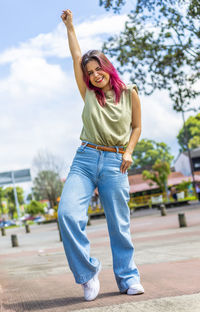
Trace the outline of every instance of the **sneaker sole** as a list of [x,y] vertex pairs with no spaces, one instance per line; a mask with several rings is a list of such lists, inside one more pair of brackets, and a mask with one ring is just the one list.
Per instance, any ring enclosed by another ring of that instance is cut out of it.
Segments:
[[139,295],[144,293],[144,289],[139,289],[141,290],[137,289],[133,289],[131,288],[127,290],[127,295]]

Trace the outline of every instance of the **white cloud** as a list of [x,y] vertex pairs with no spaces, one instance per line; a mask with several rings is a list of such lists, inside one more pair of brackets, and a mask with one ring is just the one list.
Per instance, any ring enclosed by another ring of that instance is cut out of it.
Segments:
[[159,141],[172,140],[174,137],[175,133],[178,133],[178,129],[182,127],[181,115],[173,110],[171,100],[170,100],[166,91],[156,91],[152,96],[148,97],[141,97],[142,107],[142,115],[143,123],[145,127],[143,131],[143,137],[152,137]]
[[42,58],[37,57],[27,58],[28,57],[22,58],[22,57],[11,63],[10,70],[10,75],[6,78],[1,81],[0,88],[1,95],[3,94],[7,97],[13,100],[13,105],[26,105],[31,102],[35,102],[39,97],[40,101],[43,99],[48,100],[56,97],[58,93],[62,93],[66,90],[65,86],[69,83],[70,79],[67,79],[66,74],[64,73],[59,65],[54,65],[48,64],[46,60]]
[[90,19],[86,22],[84,22],[77,26],[77,33],[78,33],[80,37],[86,37],[95,36],[95,37],[100,34],[104,33],[109,35],[118,33],[123,29],[125,21],[127,20],[127,16],[126,14],[122,15],[112,15],[106,14],[106,16],[101,18],[96,19],[95,17],[91,19]]
[[172,107],[172,103],[168,96],[166,91],[157,91],[148,97],[141,96],[142,116],[142,122],[143,126],[141,138],[145,138],[152,139],[158,142],[164,142],[170,147],[170,151],[175,157],[178,153],[179,148],[176,137],[179,131],[182,127],[183,123],[181,114],[174,111]]
[[[11,48],[7,50],[0,54],[0,64],[12,63],[19,59],[35,58],[48,57],[55,57],[64,58],[70,56],[70,53],[68,48],[67,39],[66,28],[63,23],[59,23],[59,24],[55,30],[49,33],[45,34],[40,34],[37,36],[28,40],[28,41],[20,43],[18,47]],[[75,26],[78,39],[80,40],[80,44],[83,51],[86,51],[93,48],[100,49],[102,45],[101,35],[111,35],[119,33],[123,29],[124,23],[126,19],[126,15],[115,16],[107,14],[106,16],[96,18],[96,17],[91,18],[87,21]]]

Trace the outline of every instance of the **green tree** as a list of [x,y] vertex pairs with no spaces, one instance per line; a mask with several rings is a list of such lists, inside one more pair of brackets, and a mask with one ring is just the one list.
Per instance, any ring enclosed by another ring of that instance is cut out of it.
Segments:
[[33,194],[31,193],[29,193],[26,198],[27,201],[29,201],[33,200]]
[[4,197],[4,191],[2,187],[0,187],[0,208],[1,214],[4,214],[4,211],[2,201]]
[[[9,214],[13,220],[14,213],[16,212],[15,198],[14,195],[14,188],[12,187],[7,187],[4,191],[5,197],[7,198]],[[24,192],[22,188],[17,186],[16,188],[18,201],[20,205],[24,203]]]
[[158,159],[161,161],[165,161],[169,163],[170,165],[173,158],[169,151],[171,149],[163,142],[157,142],[153,140],[145,139],[141,139],[137,144],[134,151],[133,156],[133,163],[132,168],[142,168],[151,166],[152,167]]
[[178,185],[176,187],[177,190],[180,191],[184,191],[185,195],[186,198],[188,195],[188,190],[190,186],[192,183],[190,180],[188,181],[183,181]]
[[[152,0],[137,0],[135,8],[130,12],[124,29],[119,36],[115,36],[110,38],[103,48],[104,52],[114,58],[119,63],[118,70],[122,73],[128,72],[130,75],[130,80],[136,83],[144,94],[149,95],[153,93],[156,89],[163,90],[167,90],[173,104],[173,108],[177,111],[187,111],[192,99],[200,95],[200,90],[196,87],[200,77],[200,29],[199,25],[200,13],[200,2],[196,0],[164,0],[160,1]],[[100,0],[100,5],[102,5],[108,10],[112,8],[115,12],[119,12],[121,7],[127,2],[118,0]]]
[[46,199],[49,200],[51,207],[54,207],[57,203],[57,198],[61,195],[63,184],[58,173],[48,170],[50,171],[40,171],[36,177],[35,178],[33,182],[34,187],[33,188],[33,193],[36,200],[42,200]]
[[53,154],[49,152],[44,150],[45,151],[40,151],[33,161],[33,165],[37,173],[33,183],[34,187],[33,188],[33,194],[36,200],[40,200],[45,199],[49,201],[52,208],[57,205],[57,199],[61,194],[63,186],[60,175],[63,167],[63,162],[60,158]]
[[167,182],[168,176],[170,173],[170,166],[168,162],[164,161],[157,160],[155,164],[152,167],[152,171],[144,170],[142,174],[144,180],[148,180],[149,179],[156,183],[160,189],[164,192],[166,191]]
[[44,214],[42,213],[44,213],[45,204],[42,203],[35,200],[32,200],[29,204],[25,206],[25,209],[26,213],[30,214],[30,215],[34,216],[40,213]]
[[99,2],[100,6],[104,6],[107,11],[111,8],[113,8],[113,9],[115,13],[119,13],[121,8],[126,2],[125,0],[114,0],[116,1],[110,0],[100,0]]
[[185,151],[187,150],[186,139],[188,140],[188,144],[189,148],[194,149],[192,148],[200,147],[200,113],[195,116],[191,116],[186,120],[185,125],[185,131],[183,126],[177,135],[178,142],[181,148],[180,151]]

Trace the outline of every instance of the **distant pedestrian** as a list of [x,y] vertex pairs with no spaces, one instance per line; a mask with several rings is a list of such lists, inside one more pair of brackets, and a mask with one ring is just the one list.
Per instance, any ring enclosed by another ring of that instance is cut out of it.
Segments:
[[196,183],[195,186],[196,193],[199,201],[200,201],[200,183]]
[[171,195],[174,200],[177,201],[178,197],[177,199],[177,191],[175,187],[173,185],[171,188]]
[[110,238],[113,260],[113,268],[117,284],[120,292],[130,295],[143,294],[144,290],[140,282],[140,276],[134,260],[134,248],[131,240],[130,225],[130,210],[128,205],[129,197],[129,186],[127,170],[132,163],[132,154],[141,132],[141,112],[139,99],[136,85],[125,86],[113,65],[102,52],[95,50],[89,51],[82,56],[80,48],[75,32],[72,20],[72,14],[71,10],[65,10],[61,17],[67,29],[69,48],[72,56],[76,81],[79,90],[84,102],[82,117],[83,121],[83,127],[80,138],[82,142],[78,149],[74,159],[62,193],[58,211],[58,218],[65,251],[69,265],[77,283],[82,285],[84,296],[87,301],[93,300],[97,297],[100,287],[98,276],[101,266],[98,259],[90,256],[90,244],[86,235],[87,215],[87,209],[94,191],[97,186],[99,195],[106,216]]

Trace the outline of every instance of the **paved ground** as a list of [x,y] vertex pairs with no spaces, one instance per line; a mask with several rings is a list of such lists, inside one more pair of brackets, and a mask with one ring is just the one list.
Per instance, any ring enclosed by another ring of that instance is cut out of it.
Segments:
[[[135,260],[140,270],[142,283],[145,289],[145,294],[137,296],[120,295],[118,291],[112,270],[112,261],[106,224],[105,219],[92,220],[92,225],[88,227],[88,233],[91,243],[91,253],[101,260],[103,268],[100,274],[101,291],[97,299],[92,302],[84,302],[81,286],[76,284],[66,262],[62,244],[59,240],[59,236],[56,224],[40,225],[31,226],[31,234],[25,234],[24,228],[7,230],[5,237],[0,237],[0,284],[1,312],[46,311],[58,312],[62,311],[115,312],[171,312],[200,312],[200,204],[185,207],[169,209],[167,217],[161,217],[159,211],[155,209],[144,211],[138,211],[131,216],[131,231],[136,251]],[[188,227],[179,229],[178,216],[179,211],[185,211]],[[20,246],[15,248],[11,248],[10,235],[17,233]]]

